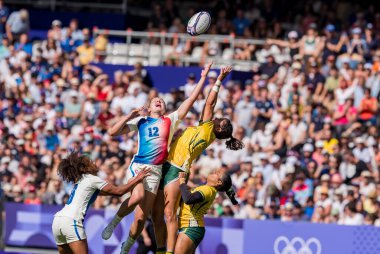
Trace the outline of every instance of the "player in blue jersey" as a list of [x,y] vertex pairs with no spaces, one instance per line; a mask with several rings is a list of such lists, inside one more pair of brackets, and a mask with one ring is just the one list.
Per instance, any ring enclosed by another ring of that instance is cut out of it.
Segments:
[[97,176],[98,169],[94,163],[87,157],[83,155],[79,155],[77,152],[73,152],[66,158],[61,161],[58,167],[58,173],[65,181],[73,183],[74,187],[68,200],[63,209],[56,213],[52,225],[53,234],[60,254],[88,254],[88,247],[83,222],[88,209],[95,200],[99,193],[103,195],[115,195],[120,196],[132,190],[136,183],[141,182],[145,177],[149,175],[149,169],[145,168],[132,180],[125,185],[115,186],[106,182]]
[[137,131],[139,140],[138,152],[135,155],[127,172],[127,181],[131,180],[144,166],[148,166],[151,170],[150,176],[144,179],[143,183],[137,184],[131,194],[130,198],[123,202],[119,210],[112,220],[102,232],[103,239],[109,239],[118,223],[122,220],[121,219],[135,210],[135,218],[130,230],[128,239],[122,245],[122,253],[128,253],[130,249],[142,231],[147,217],[150,213],[152,209],[160,182],[162,173],[162,166],[168,154],[168,149],[174,133],[177,128],[180,121],[184,119],[201,92],[212,63],[210,63],[202,70],[201,77],[199,81],[190,97],[185,100],[175,112],[165,116],[166,108],[165,102],[160,98],[155,98],[150,101],[148,108],[149,117],[141,117],[143,108],[134,110],[118,122],[110,129],[109,134],[113,136],[129,133],[131,131]]

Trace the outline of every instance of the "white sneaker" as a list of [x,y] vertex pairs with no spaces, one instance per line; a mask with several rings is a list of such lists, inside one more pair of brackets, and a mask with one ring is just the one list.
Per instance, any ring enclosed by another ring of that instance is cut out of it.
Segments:
[[104,240],[108,240],[112,235],[115,228],[115,226],[111,224],[108,224],[106,228],[102,231],[102,237]]

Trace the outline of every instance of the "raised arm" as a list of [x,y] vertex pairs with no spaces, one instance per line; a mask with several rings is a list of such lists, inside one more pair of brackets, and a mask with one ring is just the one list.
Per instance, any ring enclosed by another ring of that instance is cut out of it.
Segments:
[[129,133],[131,131],[128,125],[128,122],[133,119],[141,115],[145,107],[140,107],[142,108],[135,109],[131,111],[128,115],[123,117],[114,125],[111,128],[108,132],[108,134],[112,136],[116,136]]
[[102,190],[102,195],[110,195],[121,196],[129,192],[134,188],[136,184],[142,181],[145,177],[150,175],[150,168],[146,167],[140,172],[139,172],[137,176],[133,178],[126,184],[118,186],[116,186],[112,184],[107,184]]
[[220,73],[215,84],[212,89],[210,89],[209,93],[207,98],[201,115],[201,119],[200,119],[202,122],[210,120],[213,118],[214,109],[217,101],[218,95],[219,90],[222,83],[222,82],[228,74],[232,71],[232,67],[231,66],[227,66],[227,67],[221,69]]
[[189,98],[188,98],[182,103],[178,109],[178,116],[180,120],[184,119],[198,97],[201,92],[206,79],[209,71],[212,65],[212,61],[211,63],[207,64],[203,70],[202,69],[201,77]]

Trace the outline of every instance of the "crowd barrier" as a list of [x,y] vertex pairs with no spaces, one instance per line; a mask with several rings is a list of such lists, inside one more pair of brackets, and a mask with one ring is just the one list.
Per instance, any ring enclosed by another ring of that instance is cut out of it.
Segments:
[[[238,220],[230,218],[206,218],[206,235],[195,254],[330,254],[380,254],[380,228],[369,226],[341,226],[330,224],[316,224],[301,222],[285,223],[278,221]],[[62,207],[56,206],[43,206],[6,203],[6,226],[5,243],[9,246],[44,248],[55,248],[54,240],[51,231],[52,216]],[[134,216],[127,216],[116,229],[114,235],[107,241],[101,240],[101,231],[114,214],[114,210],[95,210],[91,209],[88,214],[85,221],[85,225],[91,254],[119,254],[121,243],[127,238],[129,226]],[[131,253],[135,253],[135,246]]]
[[[202,68],[196,67],[183,67],[161,66],[148,66],[144,68],[150,73],[150,74],[156,89],[161,92],[169,92],[171,88],[178,88],[186,83],[189,73],[194,73],[199,80]],[[101,68],[105,73],[109,75],[111,82],[113,82],[113,76],[115,71],[119,70],[128,71],[133,69],[133,66],[123,65],[99,64],[94,64]],[[232,73],[227,76],[225,80],[235,80],[239,81],[243,83],[247,79],[252,79],[252,72],[232,71]],[[219,75],[219,70],[216,70],[218,73]]]

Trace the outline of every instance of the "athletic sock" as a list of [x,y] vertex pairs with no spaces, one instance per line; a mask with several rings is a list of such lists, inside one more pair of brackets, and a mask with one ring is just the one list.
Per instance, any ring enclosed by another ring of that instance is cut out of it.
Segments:
[[164,247],[160,247],[162,248],[157,248],[156,250],[156,254],[166,254],[166,248]]
[[124,251],[127,253],[129,253],[129,252],[131,248],[135,242],[136,240],[134,239],[130,236],[128,236],[128,238],[124,247]]
[[118,225],[123,218],[124,217],[120,217],[116,214],[113,218],[111,222],[109,223],[115,227]]
[[170,251],[171,252],[167,252],[164,254],[174,254],[174,252]]

